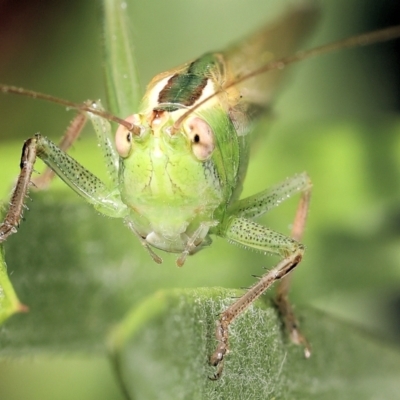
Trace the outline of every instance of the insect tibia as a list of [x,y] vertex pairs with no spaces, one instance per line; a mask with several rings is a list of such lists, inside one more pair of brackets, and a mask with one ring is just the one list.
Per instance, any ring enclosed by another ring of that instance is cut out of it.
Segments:
[[35,138],[30,138],[24,144],[20,164],[21,171],[11,197],[10,206],[3,222],[0,226],[0,243],[5,241],[11,234],[15,233],[22,219],[25,206],[25,199],[27,196],[29,188],[31,184],[31,177],[33,170],[34,163],[36,159],[36,142]]
[[218,344],[216,349],[210,359],[210,365],[217,366],[217,370],[215,374],[211,379],[218,379],[222,373],[223,365],[222,363],[225,356],[228,352],[229,325],[265,292],[273,283],[289,274],[297,265],[301,261],[302,255],[302,251],[298,250],[278,263],[274,268],[267,272],[242,296],[238,299],[222,313],[218,322],[217,321],[216,337]]

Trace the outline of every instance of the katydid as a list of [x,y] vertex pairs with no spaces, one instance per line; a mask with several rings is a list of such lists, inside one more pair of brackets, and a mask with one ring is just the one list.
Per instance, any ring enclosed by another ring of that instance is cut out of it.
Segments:
[[[315,10],[309,7],[291,9],[275,26],[269,26],[222,52],[210,53],[177,68],[158,75],[150,82],[137,113],[123,119],[104,111],[99,101],[77,104],[50,96],[1,84],[0,89],[5,93],[14,93],[59,103],[79,112],[59,146],[39,134],[24,142],[21,160],[21,169],[4,222],[0,226],[0,244],[16,231],[22,217],[25,198],[32,183],[40,188],[48,184],[54,173],[99,212],[112,218],[120,218],[144,246],[156,263],[162,261],[153,249],[179,254],[176,265],[182,266],[187,258],[211,244],[211,235],[219,236],[245,248],[278,255],[282,260],[220,315],[216,329],[217,347],[209,361],[217,368],[212,380],[221,377],[225,357],[229,350],[228,341],[229,325],[276,281],[281,280],[277,297],[277,305],[292,340],[304,346],[305,357],[310,357],[311,348],[299,329],[288,299],[288,274],[301,262],[305,247],[300,243],[305,226],[311,191],[311,181],[305,173],[294,176],[273,187],[247,198],[239,199],[247,168],[253,124],[268,108],[275,85],[280,79],[281,69],[294,62],[330,51],[392,39],[400,36],[400,27],[386,29],[291,55],[298,42],[312,26],[316,15]],[[92,120],[111,178],[111,186],[105,184],[66,153],[87,119]],[[295,194],[300,194],[301,198],[294,220],[291,237],[287,237],[253,221]],[[51,169],[39,178],[31,178],[37,156]],[[119,124],[114,140],[109,120]]]

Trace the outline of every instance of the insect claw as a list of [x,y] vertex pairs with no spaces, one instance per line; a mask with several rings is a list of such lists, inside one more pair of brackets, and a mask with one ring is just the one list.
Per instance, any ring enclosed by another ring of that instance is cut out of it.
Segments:
[[302,345],[303,346],[304,356],[306,359],[310,358],[312,353],[310,344],[308,342],[306,338],[296,329],[289,335],[292,341],[292,342],[298,345]]
[[222,374],[223,369],[224,365],[224,360],[222,359],[219,361],[213,366],[217,367],[217,369],[214,373],[213,375],[207,377],[210,379],[210,380],[215,381],[219,380]]
[[311,350],[307,345],[304,349],[304,355],[306,359],[310,358],[311,356]]

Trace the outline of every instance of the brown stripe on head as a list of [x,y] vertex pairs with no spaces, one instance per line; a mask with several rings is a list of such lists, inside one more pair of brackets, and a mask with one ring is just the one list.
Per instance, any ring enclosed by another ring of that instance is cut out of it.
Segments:
[[[175,111],[183,106],[188,107],[192,105],[201,97],[203,90],[207,84],[208,78],[200,75],[189,73],[179,73],[181,74],[176,74],[170,78],[164,88],[160,92],[158,98],[159,107],[154,108],[154,110],[163,110],[171,112]],[[178,104],[175,108],[173,104]],[[161,104],[169,104],[164,106]]]

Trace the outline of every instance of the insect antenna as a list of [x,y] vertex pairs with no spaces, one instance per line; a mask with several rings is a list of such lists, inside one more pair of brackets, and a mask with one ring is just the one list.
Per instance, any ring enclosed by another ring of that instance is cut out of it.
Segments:
[[106,111],[98,109],[95,102],[89,100],[83,103],[76,103],[60,98],[50,95],[14,86],[6,85],[0,83],[0,91],[4,93],[10,93],[32,98],[34,99],[38,99],[57,104],[67,107],[69,109],[73,109],[79,112],[89,112],[96,115],[106,119],[114,122],[125,127],[131,132],[135,134],[140,134],[140,128]]
[[184,120],[190,116],[195,111],[211,99],[235,85],[239,84],[256,76],[274,70],[280,70],[291,64],[299,62],[309,58],[329,53],[343,49],[347,49],[364,46],[395,39],[400,37],[400,25],[395,26],[359,35],[329,43],[312,49],[299,51],[290,56],[285,57],[272,61],[253,71],[244,75],[222,87],[198,103],[176,120],[173,126],[173,131],[178,131]]

